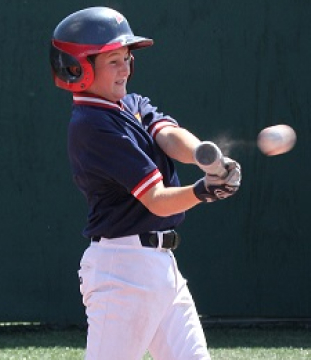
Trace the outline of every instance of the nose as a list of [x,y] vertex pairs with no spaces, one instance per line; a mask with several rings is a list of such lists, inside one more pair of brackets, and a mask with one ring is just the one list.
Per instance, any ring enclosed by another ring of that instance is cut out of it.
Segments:
[[130,75],[130,62],[128,61],[124,61],[120,69],[120,72],[125,75],[128,76]]

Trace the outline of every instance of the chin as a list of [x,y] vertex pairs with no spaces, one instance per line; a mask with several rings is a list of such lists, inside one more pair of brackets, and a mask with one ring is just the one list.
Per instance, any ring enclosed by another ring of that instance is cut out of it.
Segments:
[[124,93],[123,91],[121,95],[121,93],[119,94],[118,95],[118,101],[122,99],[125,95],[126,97],[127,91],[124,91]]

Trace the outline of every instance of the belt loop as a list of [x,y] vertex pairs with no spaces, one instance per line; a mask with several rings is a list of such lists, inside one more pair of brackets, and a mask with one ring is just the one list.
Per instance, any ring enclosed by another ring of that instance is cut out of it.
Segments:
[[160,250],[162,249],[163,243],[163,237],[164,233],[162,232],[157,232],[156,235],[157,233],[158,240],[158,244],[157,249]]

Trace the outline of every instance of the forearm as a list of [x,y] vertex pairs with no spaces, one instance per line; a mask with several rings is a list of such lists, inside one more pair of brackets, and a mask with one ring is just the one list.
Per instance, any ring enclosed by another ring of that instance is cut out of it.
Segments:
[[227,198],[235,194],[240,187],[241,175],[240,165],[232,159],[227,158],[226,163],[228,172],[226,177],[211,176],[207,174],[192,185],[175,187],[165,187],[162,180],[160,181],[152,187],[143,195],[139,199],[147,209],[155,215],[163,217],[172,215],[183,212],[192,208],[196,205],[202,202],[211,202]]
[[[239,164],[228,158],[232,163],[228,169],[226,178],[207,175],[199,181],[192,185],[177,187],[165,187],[162,180],[144,194],[139,199],[148,210],[154,214],[163,217],[172,215],[186,211],[192,208],[202,202],[211,202],[231,196],[237,191],[240,185],[240,168]],[[196,164],[194,157],[194,152],[197,146],[201,144],[200,140],[186,129],[168,126],[162,129],[156,136],[156,141],[160,147],[169,157],[184,163]]]
[[194,135],[184,128],[174,127],[169,126],[164,128],[157,134],[156,139],[157,143],[166,154],[171,158],[183,163],[193,164],[195,163],[193,155],[195,147],[202,142]]
[[162,182],[160,182],[140,198],[140,200],[150,211],[156,215],[164,217],[183,212],[190,209],[201,202],[194,194],[193,189],[193,185],[186,186],[180,187],[173,187],[165,188]]

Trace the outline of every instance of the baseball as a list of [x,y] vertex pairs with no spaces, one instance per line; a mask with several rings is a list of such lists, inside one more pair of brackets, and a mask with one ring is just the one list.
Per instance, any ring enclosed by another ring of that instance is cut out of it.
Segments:
[[257,140],[257,144],[262,153],[268,156],[273,156],[283,154],[291,150],[294,146],[296,142],[296,134],[294,130],[290,126],[283,124],[272,126],[263,129],[259,134]]

